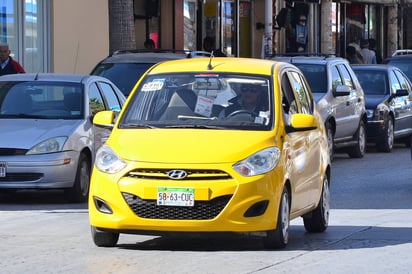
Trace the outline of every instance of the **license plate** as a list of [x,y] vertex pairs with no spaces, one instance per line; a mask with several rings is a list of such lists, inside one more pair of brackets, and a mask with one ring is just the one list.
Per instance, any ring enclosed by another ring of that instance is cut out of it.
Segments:
[[6,177],[6,162],[0,162],[0,177]]
[[194,189],[192,188],[167,187],[158,187],[157,192],[157,205],[162,206],[194,206]]

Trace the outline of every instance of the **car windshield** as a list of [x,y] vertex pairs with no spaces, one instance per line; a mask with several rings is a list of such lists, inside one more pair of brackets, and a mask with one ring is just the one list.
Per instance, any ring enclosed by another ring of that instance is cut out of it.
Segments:
[[82,86],[77,83],[34,81],[27,81],[21,82],[13,81],[11,82],[0,82],[0,118],[27,118],[50,119],[80,119],[84,116],[83,97]]
[[365,94],[370,95],[385,95],[389,94],[389,89],[387,73],[383,71],[379,71],[373,70],[370,71],[366,70],[358,70],[354,69],[355,73],[360,83]]
[[271,107],[273,100],[271,96],[269,79],[253,75],[214,73],[177,73],[147,76],[134,94],[119,124],[120,128],[133,128],[137,127],[154,128],[160,127],[165,128],[207,128],[218,129],[229,128],[236,129],[269,130],[272,125],[274,111]]
[[102,63],[97,66],[91,73],[93,75],[97,75],[105,77],[112,81],[120,90],[123,94],[127,97],[134,86],[138,80],[154,63]]
[[304,74],[306,78],[313,93],[326,93],[327,91],[327,80],[326,67],[325,65],[311,64],[304,64],[294,63]]
[[393,66],[397,67],[406,74],[409,79],[412,79],[412,59],[410,58],[406,58],[403,60],[398,59],[396,60],[389,60],[388,63],[389,64]]

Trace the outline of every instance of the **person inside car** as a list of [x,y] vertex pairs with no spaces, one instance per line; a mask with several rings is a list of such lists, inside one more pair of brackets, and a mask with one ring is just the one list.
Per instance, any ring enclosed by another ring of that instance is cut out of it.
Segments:
[[223,116],[227,117],[236,112],[237,111],[242,111],[252,113],[256,116],[259,116],[260,111],[267,111],[267,105],[264,99],[264,93],[260,85],[248,84],[243,84],[241,87],[241,93],[229,101],[229,106],[223,110],[224,115]]

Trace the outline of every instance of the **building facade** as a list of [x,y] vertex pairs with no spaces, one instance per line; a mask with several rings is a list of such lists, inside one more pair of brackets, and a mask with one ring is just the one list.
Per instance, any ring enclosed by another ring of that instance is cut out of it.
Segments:
[[27,72],[51,72],[74,73],[89,73],[97,62],[108,54],[109,42],[108,5],[106,0],[72,0],[68,1],[62,0],[0,0],[0,16],[1,42],[9,44],[13,57],[21,63]]
[[[375,39],[378,52],[384,58],[398,48],[412,48],[412,0],[223,0],[131,0],[134,6],[133,10],[136,39],[136,48],[143,48],[144,41],[149,37],[155,41],[156,47],[168,49],[203,50],[203,39],[208,36],[214,39],[216,48],[221,49],[226,55],[231,56],[262,58],[270,54],[281,54],[289,52],[299,52],[332,54],[344,57],[346,45],[353,42],[359,43],[360,39]],[[0,16],[1,42],[9,44],[14,58],[20,62],[28,72],[89,73],[98,62],[109,54],[109,0],[41,0],[0,0]]]

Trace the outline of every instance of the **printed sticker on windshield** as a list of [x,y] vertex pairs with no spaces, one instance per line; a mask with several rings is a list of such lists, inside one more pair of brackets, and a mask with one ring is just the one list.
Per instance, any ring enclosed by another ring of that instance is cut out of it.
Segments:
[[145,83],[142,88],[141,91],[147,92],[150,91],[156,91],[161,90],[164,84],[165,79],[154,79],[153,81]]

